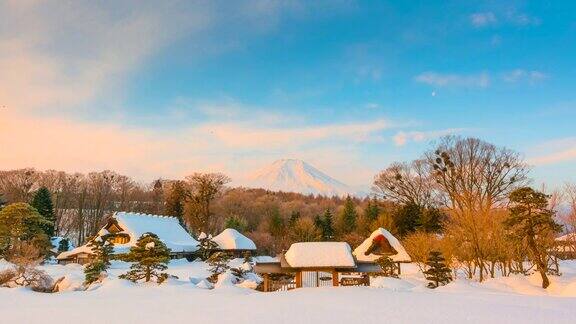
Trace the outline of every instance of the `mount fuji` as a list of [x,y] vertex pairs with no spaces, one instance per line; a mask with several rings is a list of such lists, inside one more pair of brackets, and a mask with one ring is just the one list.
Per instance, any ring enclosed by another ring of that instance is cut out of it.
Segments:
[[276,161],[270,165],[261,169],[254,174],[248,182],[247,187],[260,188],[275,191],[294,192],[304,194],[310,194],[328,196],[334,196],[359,195],[353,188],[329,176],[307,163],[303,161],[295,159],[282,159]]

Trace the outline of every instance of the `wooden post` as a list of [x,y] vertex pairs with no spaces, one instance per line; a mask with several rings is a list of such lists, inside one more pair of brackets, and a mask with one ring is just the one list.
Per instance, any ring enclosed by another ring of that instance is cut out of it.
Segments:
[[319,287],[319,273],[320,272],[316,271],[316,287]]
[[398,275],[401,275],[401,266],[400,262],[397,262],[398,271]]
[[264,274],[264,292],[269,292],[270,290],[269,274],[265,273],[267,274]]
[[296,288],[301,288],[302,286],[302,271],[298,271],[296,274]]
[[339,286],[339,279],[338,272],[335,270],[332,271],[332,276],[333,286],[335,287]]

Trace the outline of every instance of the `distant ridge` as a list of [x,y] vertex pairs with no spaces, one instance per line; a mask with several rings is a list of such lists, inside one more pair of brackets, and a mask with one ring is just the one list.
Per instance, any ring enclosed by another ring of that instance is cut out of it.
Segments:
[[307,163],[301,160],[295,159],[282,159],[276,161],[270,165],[259,170],[252,176],[247,185],[248,187],[257,188],[261,188],[274,191],[294,192],[304,194],[310,194],[328,196],[337,196],[342,197],[348,195],[358,195],[351,187],[331,177]]

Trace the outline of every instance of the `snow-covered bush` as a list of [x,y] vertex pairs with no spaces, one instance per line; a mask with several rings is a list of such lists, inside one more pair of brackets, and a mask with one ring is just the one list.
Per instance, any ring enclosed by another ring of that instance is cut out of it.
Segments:
[[210,267],[208,270],[213,274],[206,280],[212,283],[216,283],[218,280],[218,276],[226,271],[231,268],[228,264],[232,257],[228,253],[222,252],[216,252],[209,257],[207,261]]

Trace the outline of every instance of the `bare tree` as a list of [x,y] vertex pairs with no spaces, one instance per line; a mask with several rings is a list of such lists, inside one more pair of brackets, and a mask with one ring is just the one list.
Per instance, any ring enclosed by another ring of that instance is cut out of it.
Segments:
[[383,198],[388,199],[401,204],[414,204],[421,207],[430,207],[436,205],[438,202],[435,183],[429,170],[429,166],[425,160],[416,160],[409,163],[394,163],[376,176],[374,182],[372,189],[375,193]]
[[463,138],[452,136],[441,138],[440,143],[433,152],[428,152],[426,156],[428,162],[433,168],[433,176],[445,197],[446,206],[450,211],[451,220],[449,225],[458,227],[470,243],[474,259],[479,269],[479,277],[482,282],[484,278],[485,262],[488,253],[486,249],[490,239],[489,231],[484,231],[491,223],[490,218],[493,211],[506,206],[509,193],[515,189],[526,184],[528,167],[518,153],[505,148],[499,148],[491,144],[475,138]]

